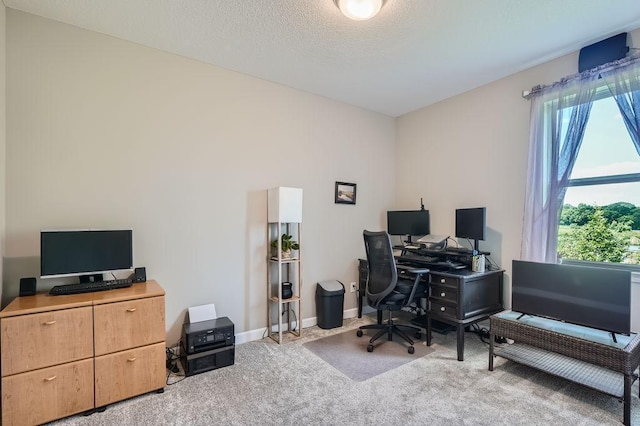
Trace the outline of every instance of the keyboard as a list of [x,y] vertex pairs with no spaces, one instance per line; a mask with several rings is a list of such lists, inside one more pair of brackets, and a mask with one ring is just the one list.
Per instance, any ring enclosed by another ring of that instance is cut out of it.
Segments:
[[57,285],[51,288],[49,292],[50,295],[67,295],[102,291],[130,287],[132,284],[132,279],[128,278],[126,279],[120,279],[96,282],[82,283],[76,283],[64,285]]
[[466,264],[449,260],[445,261],[437,257],[423,256],[418,255],[404,254],[406,255],[396,257],[396,263],[401,264],[423,266],[440,269],[455,270],[468,268]]
[[399,263],[431,263],[435,262],[439,259],[436,257],[425,256],[412,254],[407,254],[396,257],[396,261]]

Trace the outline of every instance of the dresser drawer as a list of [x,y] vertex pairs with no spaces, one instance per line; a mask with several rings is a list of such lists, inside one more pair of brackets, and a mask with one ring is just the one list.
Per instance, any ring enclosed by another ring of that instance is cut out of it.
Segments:
[[163,388],[166,380],[165,347],[165,342],[99,357],[95,358],[95,389],[96,407],[100,407],[116,401]]
[[6,426],[11,425],[40,424],[57,419],[92,409],[94,405],[93,372],[93,358],[71,363],[37,370],[2,378],[2,424]]
[[95,347],[95,355],[97,356],[165,341],[165,305],[164,296],[146,298],[114,303],[101,304],[94,307]]
[[458,301],[458,293],[457,288],[443,286],[431,284],[430,286],[431,290],[431,294],[430,295],[432,299],[449,302],[449,304],[457,305]]
[[3,377],[14,374],[45,367],[93,357],[92,307],[81,307],[34,314],[3,318],[0,323],[2,331],[1,340],[1,371]]

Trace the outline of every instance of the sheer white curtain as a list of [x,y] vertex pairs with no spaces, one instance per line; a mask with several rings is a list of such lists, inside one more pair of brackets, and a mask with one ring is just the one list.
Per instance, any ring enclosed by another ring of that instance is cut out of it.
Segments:
[[626,127],[638,153],[640,156],[640,60],[634,61],[620,69],[616,69],[602,73],[602,77],[606,82],[608,88],[614,97],[621,113]]
[[536,91],[531,97],[531,115],[528,157],[528,167],[521,257],[525,260],[544,262],[557,262],[557,235],[560,210],[577,153],[580,147],[597,87],[598,73],[588,73],[577,78],[568,79]]

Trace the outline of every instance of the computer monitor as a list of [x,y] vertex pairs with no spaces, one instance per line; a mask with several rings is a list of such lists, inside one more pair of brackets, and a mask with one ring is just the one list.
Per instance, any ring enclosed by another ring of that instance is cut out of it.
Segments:
[[92,277],[100,276],[104,273],[133,269],[133,230],[41,230],[40,248],[41,278],[79,276],[81,282],[87,282]]
[[485,240],[486,216],[486,209],[484,206],[479,208],[470,208],[456,209],[455,234],[457,238],[465,238],[474,240],[474,250],[478,251],[478,240]]
[[430,233],[429,210],[406,210],[404,211],[387,211],[387,232],[391,235],[404,235],[408,236],[408,242],[411,242],[411,236],[422,236]]

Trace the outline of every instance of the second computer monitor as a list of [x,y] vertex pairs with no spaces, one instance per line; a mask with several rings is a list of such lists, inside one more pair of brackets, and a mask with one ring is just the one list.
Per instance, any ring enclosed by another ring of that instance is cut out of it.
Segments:
[[409,241],[411,240],[411,236],[422,236],[430,233],[429,210],[406,210],[402,211],[387,211],[387,230],[390,235],[405,235],[409,237]]
[[456,209],[455,235],[459,238],[467,238],[475,241],[473,249],[478,250],[478,240],[485,240],[486,216],[486,207],[481,207],[479,208],[472,208]]

